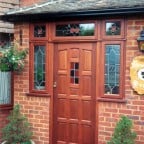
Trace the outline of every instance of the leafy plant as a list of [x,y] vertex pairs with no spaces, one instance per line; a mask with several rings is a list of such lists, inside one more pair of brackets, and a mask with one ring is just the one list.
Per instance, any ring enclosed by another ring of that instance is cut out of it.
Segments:
[[3,71],[17,71],[19,72],[23,70],[25,63],[24,59],[25,59],[28,52],[28,50],[27,49],[21,50],[19,50],[15,47],[17,46],[12,45],[6,50],[2,51],[2,55],[0,57],[0,70]]
[[132,128],[132,120],[131,120],[127,117],[126,116],[122,116],[119,122],[117,123],[115,128],[114,133],[111,139],[107,144],[135,144],[136,133],[131,130]]
[[14,111],[11,111],[10,115],[8,117],[9,122],[2,130],[2,138],[5,142],[6,140],[6,144],[31,144],[30,140],[32,136],[32,131],[31,133],[30,125],[26,117],[20,113],[20,105],[16,104],[13,110]]

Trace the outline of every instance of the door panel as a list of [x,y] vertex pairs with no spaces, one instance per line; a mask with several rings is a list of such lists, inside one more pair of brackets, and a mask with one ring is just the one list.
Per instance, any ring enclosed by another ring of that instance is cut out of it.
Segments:
[[94,59],[95,53],[95,45],[91,43],[77,43],[79,44],[73,43],[75,44],[57,44],[55,47],[55,75],[54,79],[58,86],[54,90],[54,113],[53,140],[53,144],[95,144],[95,108],[96,110],[95,101],[95,63]]

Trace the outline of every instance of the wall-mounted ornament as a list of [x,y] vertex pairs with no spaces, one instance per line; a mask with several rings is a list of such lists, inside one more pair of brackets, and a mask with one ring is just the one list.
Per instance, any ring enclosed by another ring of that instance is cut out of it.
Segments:
[[130,71],[130,75],[132,87],[138,94],[144,94],[144,56],[138,56],[134,58],[131,64]]

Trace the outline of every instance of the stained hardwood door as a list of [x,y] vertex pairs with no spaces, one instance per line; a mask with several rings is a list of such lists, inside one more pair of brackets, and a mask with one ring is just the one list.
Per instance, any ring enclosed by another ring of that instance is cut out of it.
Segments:
[[57,44],[55,47],[55,55],[54,59],[55,63],[54,88],[54,115],[53,136],[53,140],[52,144],[95,144],[95,119],[95,115],[96,115],[95,111],[96,107],[95,102],[95,50],[95,44],[89,43],[73,43],[71,44]]

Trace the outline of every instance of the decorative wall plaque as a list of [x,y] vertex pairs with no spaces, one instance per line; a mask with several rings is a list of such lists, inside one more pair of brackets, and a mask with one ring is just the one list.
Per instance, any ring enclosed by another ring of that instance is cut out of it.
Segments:
[[131,82],[133,89],[139,94],[144,94],[144,56],[138,56],[134,58],[131,64],[130,70],[130,74]]

